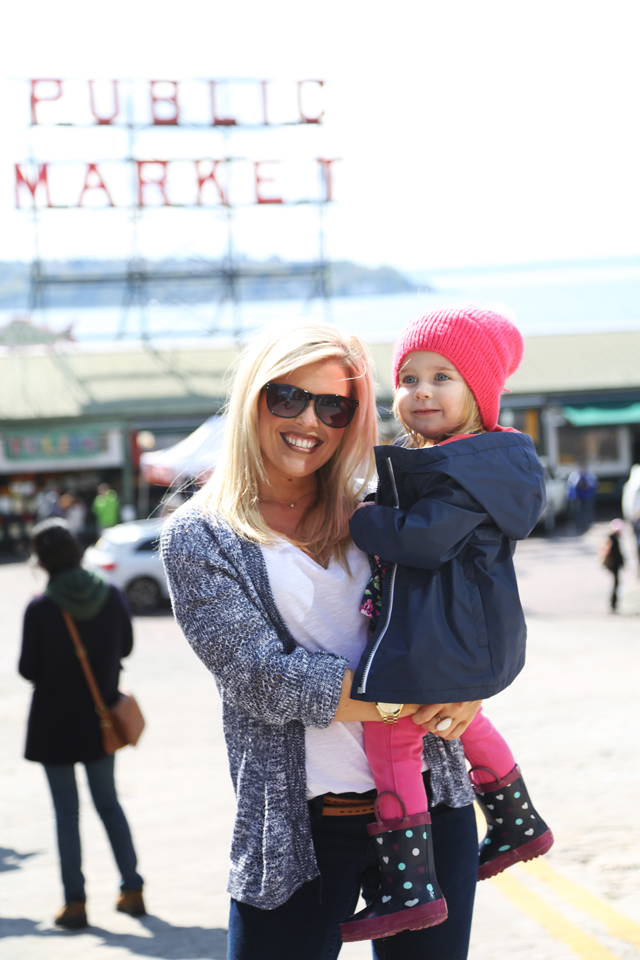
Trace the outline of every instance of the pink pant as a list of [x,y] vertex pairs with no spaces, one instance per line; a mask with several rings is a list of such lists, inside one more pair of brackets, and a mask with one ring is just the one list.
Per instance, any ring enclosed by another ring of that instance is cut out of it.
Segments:
[[[378,793],[389,790],[403,798],[408,816],[429,810],[421,772],[422,764],[424,730],[408,716],[393,724],[378,722],[367,722],[363,724],[365,749]],[[492,772],[476,771],[473,775],[474,783],[486,783],[505,776],[515,767],[515,761],[506,741],[480,709],[460,739],[467,759],[472,767],[487,767]],[[383,820],[402,816],[402,810],[396,800],[391,797],[383,797],[380,801],[380,812]]]

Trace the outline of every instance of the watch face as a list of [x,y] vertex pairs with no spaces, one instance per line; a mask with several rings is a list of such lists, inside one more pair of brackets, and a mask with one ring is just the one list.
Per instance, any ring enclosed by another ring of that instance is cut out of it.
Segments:
[[378,701],[377,704],[384,712],[393,713],[402,708],[403,704],[393,703],[387,703]]

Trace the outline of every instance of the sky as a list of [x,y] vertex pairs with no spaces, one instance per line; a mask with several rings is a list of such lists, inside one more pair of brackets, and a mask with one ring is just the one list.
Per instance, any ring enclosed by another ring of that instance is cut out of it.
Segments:
[[[636,54],[640,7],[635,0],[537,0],[418,0],[381,3],[374,0],[330,0],[314,5],[291,0],[180,0],[113,0],[107,5],[74,0],[33,0],[27,5],[8,5],[3,11],[1,92],[5,122],[0,138],[0,260],[32,258],[34,236],[30,213],[14,209],[13,164],[29,155],[29,87],[23,80],[34,77],[170,79],[252,77],[292,84],[299,79],[322,78],[326,122],[320,127],[232,134],[226,143],[238,156],[287,162],[263,170],[274,178],[264,192],[294,189],[302,167],[316,156],[335,157],[335,201],[324,220],[328,256],[413,271],[465,266],[640,256],[640,138],[639,134],[640,60]],[[38,234],[43,257],[127,256],[133,242],[128,217],[119,210],[46,211]],[[236,247],[251,257],[314,258],[318,240],[315,211],[263,205],[239,211]],[[217,255],[225,248],[227,225],[222,211],[205,209],[189,213],[176,210],[151,210],[139,224],[138,244],[145,257]],[[125,149],[112,129],[37,131],[40,157],[93,161]],[[140,147],[156,157],[222,156],[221,132],[160,131]]]

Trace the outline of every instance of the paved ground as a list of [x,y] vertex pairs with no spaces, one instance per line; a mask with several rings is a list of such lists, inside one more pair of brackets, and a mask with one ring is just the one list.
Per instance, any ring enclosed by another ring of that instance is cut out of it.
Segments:
[[[598,526],[583,538],[533,539],[520,546],[518,561],[521,589],[530,625],[529,663],[523,675],[487,708],[510,741],[536,802],[556,833],[557,843],[541,867],[518,868],[479,886],[471,960],[548,960],[636,958],[640,955],[640,825],[636,811],[640,785],[637,709],[640,654],[640,584],[630,572],[621,616],[611,617],[605,608],[609,576],[597,563],[596,552],[604,530]],[[149,917],[137,921],[112,911],[118,880],[108,847],[83,783],[82,833],[91,927],[83,933],[57,931],[50,918],[61,900],[50,803],[42,769],[21,759],[30,687],[15,674],[21,617],[25,603],[43,584],[40,575],[26,564],[0,566],[0,956],[5,960],[114,960],[134,956],[180,960],[223,960],[225,953],[227,847],[233,807],[220,730],[218,698],[212,680],[188,648],[169,615],[136,619],[136,649],[127,666],[123,685],[135,689],[149,722],[139,747],[118,754],[119,792],[132,826],[146,883]],[[345,946],[340,958],[361,960],[371,955],[367,944]]]

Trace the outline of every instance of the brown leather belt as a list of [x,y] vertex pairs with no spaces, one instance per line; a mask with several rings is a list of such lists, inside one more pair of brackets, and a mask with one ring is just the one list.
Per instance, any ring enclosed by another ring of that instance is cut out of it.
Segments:
[[325,795],[321,798],[323,803],[322,810],[322,816],[341,816],[370,815],[374,813],[374,800],[361,799],[363,800],[341,798],[336,796]]

